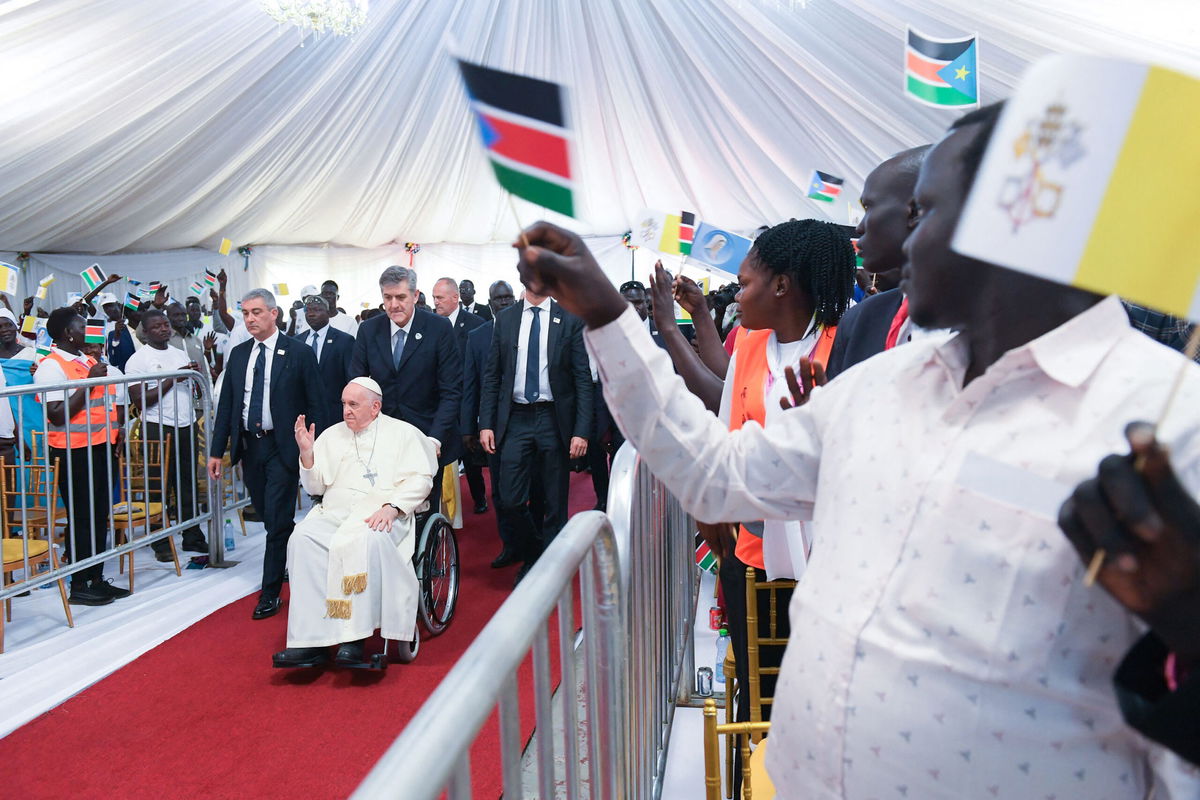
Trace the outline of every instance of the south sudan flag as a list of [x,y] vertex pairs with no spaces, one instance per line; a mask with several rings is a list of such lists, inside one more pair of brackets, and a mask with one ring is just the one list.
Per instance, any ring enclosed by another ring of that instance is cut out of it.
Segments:
[[85,343],[101,344],[105,344],[105,327],[103,319],[89,319],[86,324],[85,331]]
[[708,545],[697,532],[695,535],[695,560],[698,567],[703,570],[716,574],[717,569],[716,565],[717,561],[715,554],[712,553]]
[[569,152],[569,132],[565,120],[564,87],[546,81],[483,67],[459,60],[459,65],[483,143],[497,179],[501,186],[513,194],[536,204],[568,216],[575,216]]
[[833,202],[842,190],[844,179],[815,169],[809,183],[808,198],[826,202]]
[[978,86],[976,56],[976,37],[957,39],[938,39],[925,36],[908,27],[905,60],[905,93],[920,103],[937,107],[961,107],[978,105]]
[[695,232],[695,216],[694,212],[684,211],[681,212],[679,230],[679,250],[682,255],[686,255],[690,254]]

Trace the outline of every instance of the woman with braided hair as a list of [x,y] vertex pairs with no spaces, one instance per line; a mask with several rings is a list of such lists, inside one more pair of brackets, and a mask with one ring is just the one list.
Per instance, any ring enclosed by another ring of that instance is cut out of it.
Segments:
[[[805,392],[823,382],[823,366],[831,350],[838,322],[848,308],[854,284],[855,256],[847,231],[834,223],[809,219],[784,222],[761,233],[740,267],[738,275],[742,330],[729,365],[721,397],[719,416],[732,431],[752,421],[770,430],[771,422],[790,408],[797,374]],[[723,539],[720,579],[738,673],[738,720],[749,720],[745,594],[746,566],[754,566],[757,580],[800,576],[806,563],[809,539],[799,521],[757,521],[725,526],[720,532],[710,531]],[[761,647],[760,667],[779,666],[783,648]],[[776,609],[784,609],[778,635],[788,635],[787,611],[789,591],[778,594]],[[761,679],[763,697],[774,695],[773,676],[765,675]],[[765,622],[769,615],[764,598],[758,617]],[[768,720],[771,705],[762,705],[762,717]]]

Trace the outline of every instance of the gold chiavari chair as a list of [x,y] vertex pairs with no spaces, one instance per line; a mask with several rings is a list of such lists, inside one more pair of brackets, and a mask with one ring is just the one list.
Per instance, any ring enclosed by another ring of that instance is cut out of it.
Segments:
[[774,788],[767,777],[763,764],[767,742],[762,742],[752,750],[750,739],[754,736],[761,737],[770,727],[770,722],[747,722],[718,724],[716,702],[707,698],[704,707],[704,732],[705,800],[721,800],[721,775],[719,738],[723,735],[741,751],[742,772],[741,795],[742,800],[772,800],[775,794]]
[[[124,452],[118,455],[118,484],[121,488],[120,501],[112,506],[112,523],[117,546],[138,537],[132,532],[142,530],[142,536],[148,536],[152,526],[161,528],[171,524],[167,512],[168,476],[165,467],[170,461],[171,435],[167,434],[164,440],[141,439],[131,442],[127,461]],[[129,590],[134,592],[134,554],[131,550],[120,558],[121,570],[128,562]],[[181,568],[173,536],[167,538],[177,576],[181,575]]]

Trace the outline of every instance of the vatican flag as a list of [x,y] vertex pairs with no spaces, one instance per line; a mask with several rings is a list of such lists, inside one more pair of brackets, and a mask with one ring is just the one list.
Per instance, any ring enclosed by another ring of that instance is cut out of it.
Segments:
[[1200,259],[1186,248],[1200,212],[1194,189],[1200,182],[1200,150],[1194,138],[1200,127],[1200,80],[1165,68],[1080,55],[1055,55],[1039,61],[1026,74],[997,124],[956,232],[952,248],[965,255],[1099,293],[1110,294],[1181,317],[1200,320]]

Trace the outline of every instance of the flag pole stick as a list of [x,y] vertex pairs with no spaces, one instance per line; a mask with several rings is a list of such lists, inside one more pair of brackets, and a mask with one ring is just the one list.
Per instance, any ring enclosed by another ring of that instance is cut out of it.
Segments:
[[521,241],[524,248],[529,248],[530,245],[519,217],[511,192],[506,192],[508,203],[518,227]]
[[[1155,427],[1156,432],[1161,428],[1173,407],[1183,383],[1189,363],[1193,362],[1200,349],[1200,325],[1195,325],[1184,348],[1183,353],[1186,360],[1180,364],[1171,388]],[[1093,586],[1107,556],[1106,549],[1098,548],[1094,553],[1084,577],[1084,585],[1088,587]],[[1144,464],[1144,458],[1140,457],[1135,462],[1135,468],[1140,472]]]

